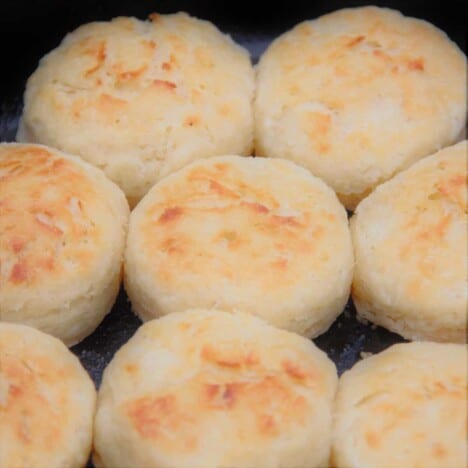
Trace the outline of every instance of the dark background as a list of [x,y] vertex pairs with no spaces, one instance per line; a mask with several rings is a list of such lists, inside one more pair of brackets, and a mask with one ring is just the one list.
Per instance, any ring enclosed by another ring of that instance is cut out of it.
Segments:
[[[234,39],[249,49],[255,62],[273,38],[284,32],[300,21],[313,18],[340,8],[371,4],[371,2],[353,1],[314,1],[302,2],[283,0],[278,2],[202,1],[94,0],[34,0],[30,1],[10,0],[0,0],[0,45],[1,49],[0,82],[0,141],[10,141],[14,139],[22,104],[22,95],[27,78],[33,72],[42,56],[57,45],[66,33],[86,22],[97,20],[106,20],[119,15],[145,17],[152,12],[167,13],[181,11],[212,21],[222,30],[231,34]],[[362,351],[377,352],[403,339],[382,329],[363,324],[356,320],[353,306],[350,302],[344,312],[328,332],[314,341],[334,360],[340,373],[359,359]],[[91,374],[95,382],[99,384],[103,369],[118,348],[134,333],[140,322],[131,312],[126,294],[122,291],[111,313],[93,334],[73,349]],[[375,5],[395,8],[407,15],[426,19],[444,31],[466,52],[466,20],[464,11],[467,4],[467,0],[417,1],[374,1]]]

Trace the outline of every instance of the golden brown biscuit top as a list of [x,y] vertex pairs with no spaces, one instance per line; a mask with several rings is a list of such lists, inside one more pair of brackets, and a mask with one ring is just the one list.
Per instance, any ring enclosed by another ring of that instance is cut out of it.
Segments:
[[299,274],[305,279],[312,268],[322,268],[323,275],[340,268],[338,252],[349,246],[345,211],[328,188],[303,169],[287,161],[276,159],[258,159],[229,156],[212,158],[189,166],[156,186],[134,216],[135,224],[130,229],[131,240],[136,235],[138,244],[146,254],[143,262],[161,287],[186,288],[195,274],[202,281],[209,277],[216,283],[225,279],[249,289],[254,284],[263,291],[271,291],[277,288],[279,281],[283,290],[297,287]]
[[107,22],[95,22],[83,25],[65,37],[59,46],[44,57],[28,81],[24,98],[25,105],[17,137],[20,141],[39,142],[80,156],[103,170],[107,176],[121,187],[133,206],[161,178],[196,159],[226,153],[250,154],[252,150],[254,72],[247,52],[209,22],[178,13],[169,15],[152,15],[151,21],[140,21],[135,18],[119,17]]
[[[265,369],[261,359],[254,351],[240,353],[233,345],[231,349],[222,345],[205,345],[199,350],[194,350],[195,356],[187,357],[191,361],[196,358],[200,367],[204,369],[180,387],[160,392],[153,392],[126,403],[122,408],[140,436],[162,445],[167,450],[175,453],[182,448],[189,451],[197,447],[197,435],[202,427],[213,417],[213,413],[233,418],[242,429],[240,438],[246,442],[257,436],[262,439],[275,438],[281,433],[304,425],[307,418],[306,413],[310,408],[310,404],[301,392],[290,387],[313,388],[320,396],[323,392],[320,375],[308,361],[307,356],[297,356],[297,362],[285,359],[280,362],[279,369],[272,372]],[[138,366],[128,365],[125,369],[129,374],[138,374]],[[175,440],[171,435],[175,432],[179,435]],[[249,374],[255,375],[255,379],[248,379]]]
[[[79,452],[89,448],[82,445],[83,434],[78,432],[88,430],[90,425],[95,396],[93,384],[79,364],[78,360],[58,340],[28,327],[9,324],[0,324],[0,465],[6,467],[33,466],[59,466],[58,461],[82,459],[88,454]],[[77,454],[71,447],[76,444]]]
[[[400,247],[400,260],[413,261],[417,266],[418,271],[423,277],[431,276],[438,265],[436,259],[430,255],[436,245],[446,245],[451,242],[451,232],[461,224],[468,213],[467,204],[467,197],[468,179],[466,164],[462,157],[466,157],[466,144],[463,151],[462,147],[458,157],[447,157],[441,156],[438,162],[434,160],[431,165],[427,165],[424,172],[414,173],[413,177],[418,179],[418,185],[426,177],[425,187],[419,192],[420,198],[412,198],[416,202],[412,211],[412,216],[407,217],[404,227],[408,240]],[[411,195],[418,196],[410,188]],[[423,189],[427,193],[421,193]]]
[[467,411],[467,350],[465,345],[443,345],[432,343],[414,343],[393,346],[381,354],[368,358],[344,375],[340,384],[337,402],[339,438],[336,444],[336,450],[345,452],[347,460],[360,460],[362,465],[390,467],[402,464],[409,467],[426,466],[436,467],[461,466],[466,462],[466,443],[468,434],[466,417]]
[[[265,326],[260,320],[242,314],[234,318],[224,312],[212,311],[191,311],[164,317],[164,324],[153,321],[143,326],[127,353],[121,352],[109,371],[114,381],[117,377],[122,383],[117,391],[112,387],[119,413],[134,432],[146,443],[157,447],[157,451],[165,455],[199,453],[212,435],[213,424],[219,424],[218,428],[225,441],[226,456],[240,443],[252,444],[254,440],[265,446],[275,440],[310,427],[312,415],[322,414],[318,406],[330,404],[334,391],[336,373],[331,362],[308,341],[295,335]],[[161,376],[154,377],[147,375],[152,361],[161,371]],[[110,379],[104,386],[104,398],[111,386]]]
[[419,158],[432,153],[442,146],[454,143],[466,121],[466,57],[444,33],[427,22],[403,16],[399,12],[383,8],[366,7],[340,10],[311,21],[303,22],[274,41],[261,60],[258,69],[258,86],[256,105],[258,135],[262,143],[262,155],[274,154],[309,164],[312,171],[324,179],[342,195],[360,194],[361,198],[377,185]]
[[97,251],[104,240],[102,229],[96,215],[106,207],[103,198],[92,179],[78,163],[68,158],[60,156],[44,147],[29,145],[2,145],[0,149],[0,281],[7,288],[37,286],[41,284],[58,282],[62,277],[78,277],[90,270],[95,261]]
[[[17,444],[26,445],[33,445],[35,450],[52,451],[55,446],[60,443],[62,435],[61,427],[66,424],[68,416],[63,410],[71,403],[63,388],[67,373],[66,369],[57,369],[53,363],[50,356],[34,356],[33,360],[24,359],[16,353],[12,356],[5,346],[11,343],[0,343],[0,374],[2,382],[1,387],[0,409],[2,432],[3,433],[7,424]],[[57,400],[51,398],[52,395],[57,395]],[[6,442],[2,437],[2,446]]]
[[[467,242],[467,196],[468,192],[467,161],[468,144],[464,141],[420,161],[407,170],[379,188],[366,200],[361,203],[352,222],[353,228],[359,236],[365,235],[359,241],[364,249],[372,248],[372,261],[377,272],[385,271],[385,264],[390,258],[397,259],[400,268],[387,272],[387,280],[392,282],[397,275],[400,283],[406,290],[403,294],[429,302],[436,300],[438,304],[448,301],[457,298],[466,304],[467,266],[466,248]],[[367,246],[361,243],[364,238],[369,242]],[[466,306],[458,312],[466,314]]]
[[[406,207],[406,212],[401,221],[402,232],[407,239],[400,244],[399,257],[400,261],[411,263],[422,277],[431,277],[439,272],[445,276],[451,268],[447,261],[434,255],[434,248],[450,250],[450,246],[461,246],[459,236],[463,236],[463,225],[466,226],[468,177],[467,170],[466,157],[468,146],[462,143],[455,149],[447,149],[436,157],[416,167],[408,176],[403,179],[398,191],[394,195],[392,202],[397,209]],[[444,266],[440,272],[440,260],[444,261]],[[451,265],[454,269],[458,262]]]
[[[364,149],[374,148],[379,138],[394,130],[385,127],[386,120],[394,116],[403,119],[398,125],[407,124],[411,126],[417,118],[426,118],[443,103],[464,104],[466,89],[462,86],[466,76],[466,61],[458,49],[448,41],[445,35],[426,22],[404,17],[395,11],[370,7],[342,10],[315,20],[302,23],[276,41],[264,58],[265,73],[269,73],[267,93],[275,92],[277,99],[275,106],[283,112],[303,106],[302,122],[317,154],[325,155],[336,150],[336,144],[349,143],[353,150],[360,145]],[[281,68],[275,73],[269,67],[274,60]],[[373,135],[370,130],[379,127],[383,135]],[[359,156],[353,153],[343,157],[351,158]],[[437,93],[437,99],[430,99]],[[358,121],[351,121],[353,115]],[[343,128],[337,128],[340,123]]]
[[[47,105],[50,113],[56,117],[58,126],[64,120],[75,129],[97,123],[103,133],[114,127],[114,133],[105,135],[111,142],[102,141],[105,149],[112,144],[112,136],[125,145],[133,134],[135,146],[140,150],[153,144],[148,138],[167,119],[170,128],[158,137],[168,138],[176,125],[206,134],[204,128],[215,119],[234,119],[243,114],[244,102],[250,99],[252,84],[248,54],[209,23],[181,13],[173,15],[152,15],[149,22],[123,17],[107,22],[97,22],[84,25],[65,38],[61,46],[44,58],[28,85],[28,95],[31,100],[31,108],[45,118],[38,106]],[[233,95],[233,89],[245,89],[245,96]],[[159,143],[159,153],[165,153],[164,145]],[[68,146],[76,144],[71,134]],[[209,103],[210,109],[204,108]],[[48,138],[56,138],[51,134]]]

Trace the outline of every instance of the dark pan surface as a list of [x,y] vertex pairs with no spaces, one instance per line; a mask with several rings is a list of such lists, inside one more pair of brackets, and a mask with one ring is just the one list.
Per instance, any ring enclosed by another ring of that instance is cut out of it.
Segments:
[[[340,374],[361,358],[361,353],[376,353],[395,343],[405,341],[401,337],[382,328],[356,320],[355,308],[350,301],[343,312],[327,332],[314,340],[319,347],[326,352],[335,363]],[[91,375],[98,387],[100,383],[103,370],[114,354],[134,333],[142,322],[133,314],[123,287],[111,312],[104,320],[94,333],[71,349],[78,356]]]
[[[212,21],[250,51],[255,62],[271,40],[301,20],[310,19],[342,7],[363,5],[367,2],[351,1],[342,1],[276,2],[262,8],[261,4],[247,5],[238,2],[178,1],[151,2],[142,0],[104,1],[83,0],[74,2],[62,0],[22,1],[0,0],[0,42],[2,49],[2,61],[0,77],[0,141],[13,141],[22,107],[22,95],[27,77],[34,71],[41,56],[57,45],[65,34],[85,22],[96,20],[106,20],[119,15],[131,15],[143,18],[153,11],[164,13],[185,10],[192,14]],[[329,331],[315,340],[316,344],[334,360],[340,373],[349,368],[360,358],[362,352],[376,353],[404,339],[381,328],[362,323],[357,320],[354,308],[351,301]],[[111,312],[93,334],[72,349],[90,373],[98,387],[100,383],[103,370],[114,354],[133,334],[141,323],[133,314],[125,293],[122,289]],[[378,1],[373,4],[397,8],[406,14],[429,20],[442,29],[465,51],[466,47],[466,27],[463,13],[466,0],[433,2],[421,1]]]

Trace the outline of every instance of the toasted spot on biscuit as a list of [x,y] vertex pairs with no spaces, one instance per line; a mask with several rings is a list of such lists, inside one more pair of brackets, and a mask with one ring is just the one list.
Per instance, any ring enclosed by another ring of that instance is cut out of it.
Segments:
[[257,418],[257,423],[259,427],[259,431],[260,433],[270,437],[276,436],[279,432],[279,430],[273,415],[259,415]]
[[214,180],[210,178],[209,181],[209,189],[214,192],[223,197],[238,199],[240,198],[240,196],[236,191],[229,188],[221,183]]
[[233,407],[236,401],[235,383],[228,383],[223,385],[213,384],[208,384],[206,387],[208,401],[208,405],[213,407],[217,409],[225,409],[229,410]]
[[443,444],[439,443],[437,443],[432,446],[432,452],[433,456],[439,459],[445,458],[447,454],[447,451]]
[[228,116],[231,114],[232,110],[231,106],[229,104],[225,103],[218,107],[218,111],[220,115],[224,116]]
[[236,349],[232,350],[229,349],[225,350],[222,348],[216,348],[209,345],[204,345],[201,352],[201,357],[208,362],[212,362],[222,367],[226,367],[239,368],[245,366],[251,366],[259,364],[259,358],[255,353],[251,352],[245,353]]
[[95,65],[85,71],[85,76],[87,77],[91,75],[101,68],[103,64],[106,59],[106,41],[102,41],[97,44],[93,44],[93,46],[86,49],[84,53],[90,55],[94,57],[96,61]]
[[139,368],[138,365],[131,363],[129,363],[129,364],[125,366],[125,370],[130,374],[133,375],[137,374],[139,372]]
[[106,93],[102,93],[99,98],[98,104],[98,108],[103,111],[104,114],[109,114],[115,111],[123,109],[127,105],[127,101],[116,97]]
[[175,207],[167,208],[161,215],[158,220],[158,223],[164,224],[169,223],[175,221],[181,217],[184,213],[184,212],[183,208],[177,206]]
[[178,422],[178,416],[176,415],[177,403],[175,396],[171,395],[167,395],[162,397],[143,397],[128,404],[126,410],[133,423],[135,428],[143,438],[157,439],[162,431],[173,430],[177,428]]
[[[175,395],[168,394],[160,397],[143,397],[137,400],[128,402],[125,406],[125,410],[134,428],[142,438],[149,439],[158,444],[165,450],[176,452],[180,450],[186,453],[194,452],[197,447],[197,435],[193,423],[193,419],[188,412],[184,412],[179,403]],[[175,439],[173,434],[177,433],[179,437]]]
[[295,216],[283,216],[273,215],[271,218],[275,225],[276,224],[290,226],[299,228],[305,226],[299,222]]
[[200,116],[198,115],[190,115],[185,119],[184,124],[188,126],[194,126],[200,124],[201,120]]
[[408,61],[408,66],[410,70],[421,71],[421,72],[425,70],[425,62],[423,58],[419,58],[415,59],[412,59]]
[[13,283],[17,284],[27,281],[29,272],[28,267],[26,261],[23,260],[16,263],[14,265],[11,272],[10,277],[10,281]]
[[363,41],[367,37],[363,35],[359,35],[349,40],[346,45],[348,47],[353,47]]
[[44,228],[49,232],[54,235],[58,236],[63,235],[63,231],[60,228],[53,224],[51,217],[46,213],[37,213],[34,218],[37,223],[43,228]]
[[372,431],[367,431],[365,434],[366,441],[370,448],[374,449],[374,450],[379,448],[380,442],[380,436],[374,432]]
[[148,67],[147,64],[143,65],[139,68],[135,70],[129,70],[121,72],[120,71],[117,75],[119,80],[125,81],[129,80],[133,80],[138,78],[145,72]]
[[159,87],[157,88],[164,89],[170,91],[174,91],[177,87],[177,85],[173,82],[166,80],[155,79],[153,82],[154,86]]
[[260,203],[252,202],[247,202],[243,201],[242,203],[241,201],[241,205],[256,213],[261,214],[266,214],[270,212],[270,210],[264,205]]
[[287,360],[282,363],[283,368],[288,375],[295,379],[302,380],[304,380],[310,376],[296,363]]
[[153,40],[142,40],[141,43],[147,47],[152,50],[156,49],[156,42]]
[[182,243],[179,239],[174,238],[170,237],[165,239],[164,240],[161,245],[162,249],[162,251],[170,255],[179,254],[183,254],[184,250]]
[[271,263],[271,266],[280,270],[286,270],[288,266],[288,260],[284,258],[279,258],[281,259],[276,260]]
[[14,238],[12,238],[10,244],[11,248],[14,253],[18,253],[22,251],[25,246],[25,242],[22,238],[18,237]]

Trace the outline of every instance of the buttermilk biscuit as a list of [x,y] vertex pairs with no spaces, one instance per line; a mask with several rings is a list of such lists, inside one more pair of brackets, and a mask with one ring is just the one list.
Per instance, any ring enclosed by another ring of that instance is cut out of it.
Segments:
[[82,26],[67,36],[60,46],[42,59],[38,68],[28,81],[24,98],[24,113],[17,138],[22,141],[43,143],[80,156],[100,168],[123,189],[133,206],[158,179],[196,159],[225,153],[250,154],[253,146],[253,131],[252,102],[254,89],[254,75],[248,53],[210,23],[180,13],[172,15],[151,15],[151,21],[140,21],[134,18],[117,18],[109,22],[96,22]]
[[329,460],[331,433],[331,409],[337,382],[335,365],[310,341],[297,335],[277,329],[248,314],[231,314],[217,310],[189,310],[146,323],[118,353],[105,371],[98,399],[94,441],[96,466],[105,468],[132,467],[214,468],[227,467],[324,467]]
[[276,326],[311,337],[326,331],[345,305],[349,296],[353,266],[352,248],[346,213],[331,189],[304,169],[287,160],[225,156],[197,161],[160,182],[150,191],[131,215],[125,258],[125,286],[135,311],[143,320],[194,307],[208,308],[217,307],[229,311],[239,310],[259,316]]
[[85,466],[91,449],[93,420],[95,406],[96,394],[93,383],[77,358],[58,340],[37,330],[23,325],[0,323],[0,467],[6,468],[77,468]]
[[107,179],[101,171],[77,158],[40,145],[0,144],[0,321],[24,323],[56,336],[70,346],[78,342],[94,330],[112,306],[120,285],[122,259],[128,215],[128,207],[125,197],[118,187]]
[[339,468],[394,468],[398,467],[413,468],[465,468],[467,464],[467,399],[468,389],[467,384],[468,366],[466,345],[456,344],[422,343],[397,344],[383,352],[358,363],[351,370],[344,373],[339,382],[334,417],[332,466]]
[[341,10],[300,24],[276,40],[261,58],[258,68],[257,93],[255,106],[256,128],[256,154],[291,159],[305,166],[335,189],[343,203],[351,209],[377,185],[420,158],[456,141],[466,122],[466,57],[444,33],[427,22],[402,16],[398,11],[373,7]]
[[407,339],[447,342],[465,342],[467,333],[468,277],[467,172],[468,145],[465,141],[441,151],[416,163],[410,168],[379,187],[359,205],[351,222],[356,264],[352,295],[358,314],[366,319],[400,334]]

